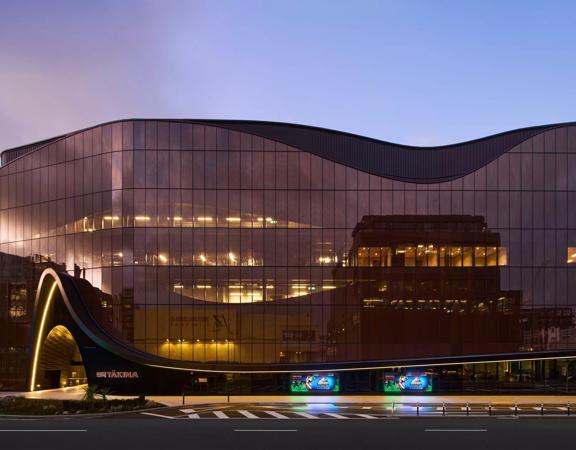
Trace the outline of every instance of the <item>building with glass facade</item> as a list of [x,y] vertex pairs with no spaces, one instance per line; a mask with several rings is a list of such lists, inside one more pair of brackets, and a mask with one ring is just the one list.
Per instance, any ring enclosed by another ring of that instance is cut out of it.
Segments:
[[0,172],[0,384],[6,388],[40,389],[88,382],[110,386],[114,392],[305,392],[496,391],[576,391],[576,183],[576,124],[559,124],[521,129],[455,145],[427,148],[399,145],[331,130],[283,123],[216,120],[122,120],[2,152]]

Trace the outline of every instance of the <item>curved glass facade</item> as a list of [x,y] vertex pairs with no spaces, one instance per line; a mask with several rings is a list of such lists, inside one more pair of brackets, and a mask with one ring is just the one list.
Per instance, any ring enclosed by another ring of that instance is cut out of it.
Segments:
[[[214,124],[160,120],[117,122],[81,131],[33,150],[0,167],[0,252],[64,265],[69,273],[85,279],[102,291],[98,301],[90,305],[94,316],[109,333],[130,346],[150,354],[178,361],[275,365],[281,363],[354,362],[475,355],[490,361],[493,354],[545,351],[576,351],[576,126],[558,126],[533,135],[478,169],[452,181],[429,183],[398,181],[370,174],[276,141]],[[456,157],[466,159],[464,149]]]

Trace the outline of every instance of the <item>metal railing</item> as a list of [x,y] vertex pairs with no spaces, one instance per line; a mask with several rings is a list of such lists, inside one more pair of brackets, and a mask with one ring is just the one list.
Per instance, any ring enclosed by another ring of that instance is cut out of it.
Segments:
[[382,409],[394,416],[509,416],[572,416],[572,406],[570,402],[564,403],[544,403],[540,402],[528,403],[490,402],[491,403],[479,402],[465,402],[460,403],[454,402],[432,403],[434,402],[393,402],[382,404]]

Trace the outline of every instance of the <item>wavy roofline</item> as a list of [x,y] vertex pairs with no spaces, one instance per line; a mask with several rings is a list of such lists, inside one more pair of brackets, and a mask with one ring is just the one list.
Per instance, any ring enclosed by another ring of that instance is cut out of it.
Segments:
[[236,124],[240,125],[247,124],[277,125],[295,128],[301,128],[319,131],[328,132],[339,135],[358,138],[376,143],[386,144],[409,149],[418,150],[437,150],[484,141],[496,137],[514,133],[521,131],[535,131],[539,129],[546,130],[568,126],[576,126],[576,121],[555,123],[540,125],[535,125],[499,132],[481,137],[448,144],[432,146],[417,146],[393,142],[362,135],[355,133],[324,127],[297,123],[246,119],[193,119],[171,118],[124,118],[105,122],[79,129],[68,133],[47,138],[14,147],[7,148],[0,151],[0,155],[26,147],[34,145],[43,144],[42,148],[46,145],[59,141],[89,130],[117,123],[128,122],[154,121],[159,122],[176,122],[218,126],[224,124]]
[[[565,127],[576,126],[576,122],[569,122],[532,126],[510,130],[470,140],[450,144],[434,146],[417,146],[395,143],[349,132],[309,125],[293,123],[255,120],[219,119],[185,119],[126,118],[106,122],[74,131],[63,135],[4,150],[0,154],[0,158],[4,163],[0,168],[7,166],[24,156],[86,131],[124,122],[161,122],[205,125],[240,132],[275,141],[370,174],[401,181],[421,183],[435,183],[457,179],[489,163],[499,156],[525,141],[547,131]],[[469,159],[460,161],[460,167],[446,167],[452,162],[451,157],[464,157]],[[413,161],[409,160],[415,155],[421,154],[427,161]],[[6,161],[6,155],[23,151],[24,153]],[[466,150],[470,150],[469,154],[462,154]],[[424,167],[416,167],[420,162]],[[30,146],[29,152],[24,150]]]

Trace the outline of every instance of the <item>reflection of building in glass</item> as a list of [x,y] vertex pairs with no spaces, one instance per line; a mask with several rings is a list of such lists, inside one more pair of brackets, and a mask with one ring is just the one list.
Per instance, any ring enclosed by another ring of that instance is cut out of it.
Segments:
[[0,252],[0,384],[7,389],[21,389],[25,387],[26,372],[28,360],[28,338],[33,315],[36,290],[40,276],[45,269],[50,267],[59,270],[64,270],[63,266],[57,264],[39,255],[24,258]]
[[[551,125],[517,130],[469,142],[433,148],[410,147],[319,128],[266,122],[179,120],[127,120],[105,124],[2,152],[0,172],[0,251],[8,258],[37,256],[54,262],[38,287],[23,289],[21,275],[3,296],[3,320],[12,325],[0,331],[2,349],[29,349],[28,387],[62,384],[65,380],[41,359],[49,342],[58,343],[79,363],[68,344],[73,336],[88,379],[99,384],[114,383],[115,391],[178,391],[184,386],[202,385],[202,390],[215,392],[222,386],[289,391],[290,373],[340,373],[339,390],[379,390],[388,367],[417,366],[455,364],[460,370],[445,369],[433,386],[445,386],[451,372],[465,379],[464,365],[497,360],[512,365],[497,374],[518,371],[517,360],[534,360],[534,374],[570,373],[550,368],[576,355],[573,315],[576,301],[576,135],[575,124]],[[0,374],[5,385],[23,377],[22,369],[7,368]],[[19,321],[32,321],[32,337],[18,330]],[[35,290],[39,298],[31,317]]]
[[521,324],[525,350],[557,350],[567,345],[576,346],[575,322],[574,309],[571,307],[533,307],[522,311]]
[[407,349],[416,357],[433,357],[470,354],[511,353],[518,351],[521,343],[520,320],[521,291],[501,291],[500,271],[507,261],[505,248],[500,245],[499,234],[489,231],[483,217],[471,216],[411,216],[365,216],[354,228],[352,246],[349,255],[350,266],[335,269],[335,278],[346,278],[354,281],[346,288],[335,292],[331,333],[333,342],[331,349],[332,355],[336,360],[345,359],[373,360],[385,356],[391,359],[404,359]]

